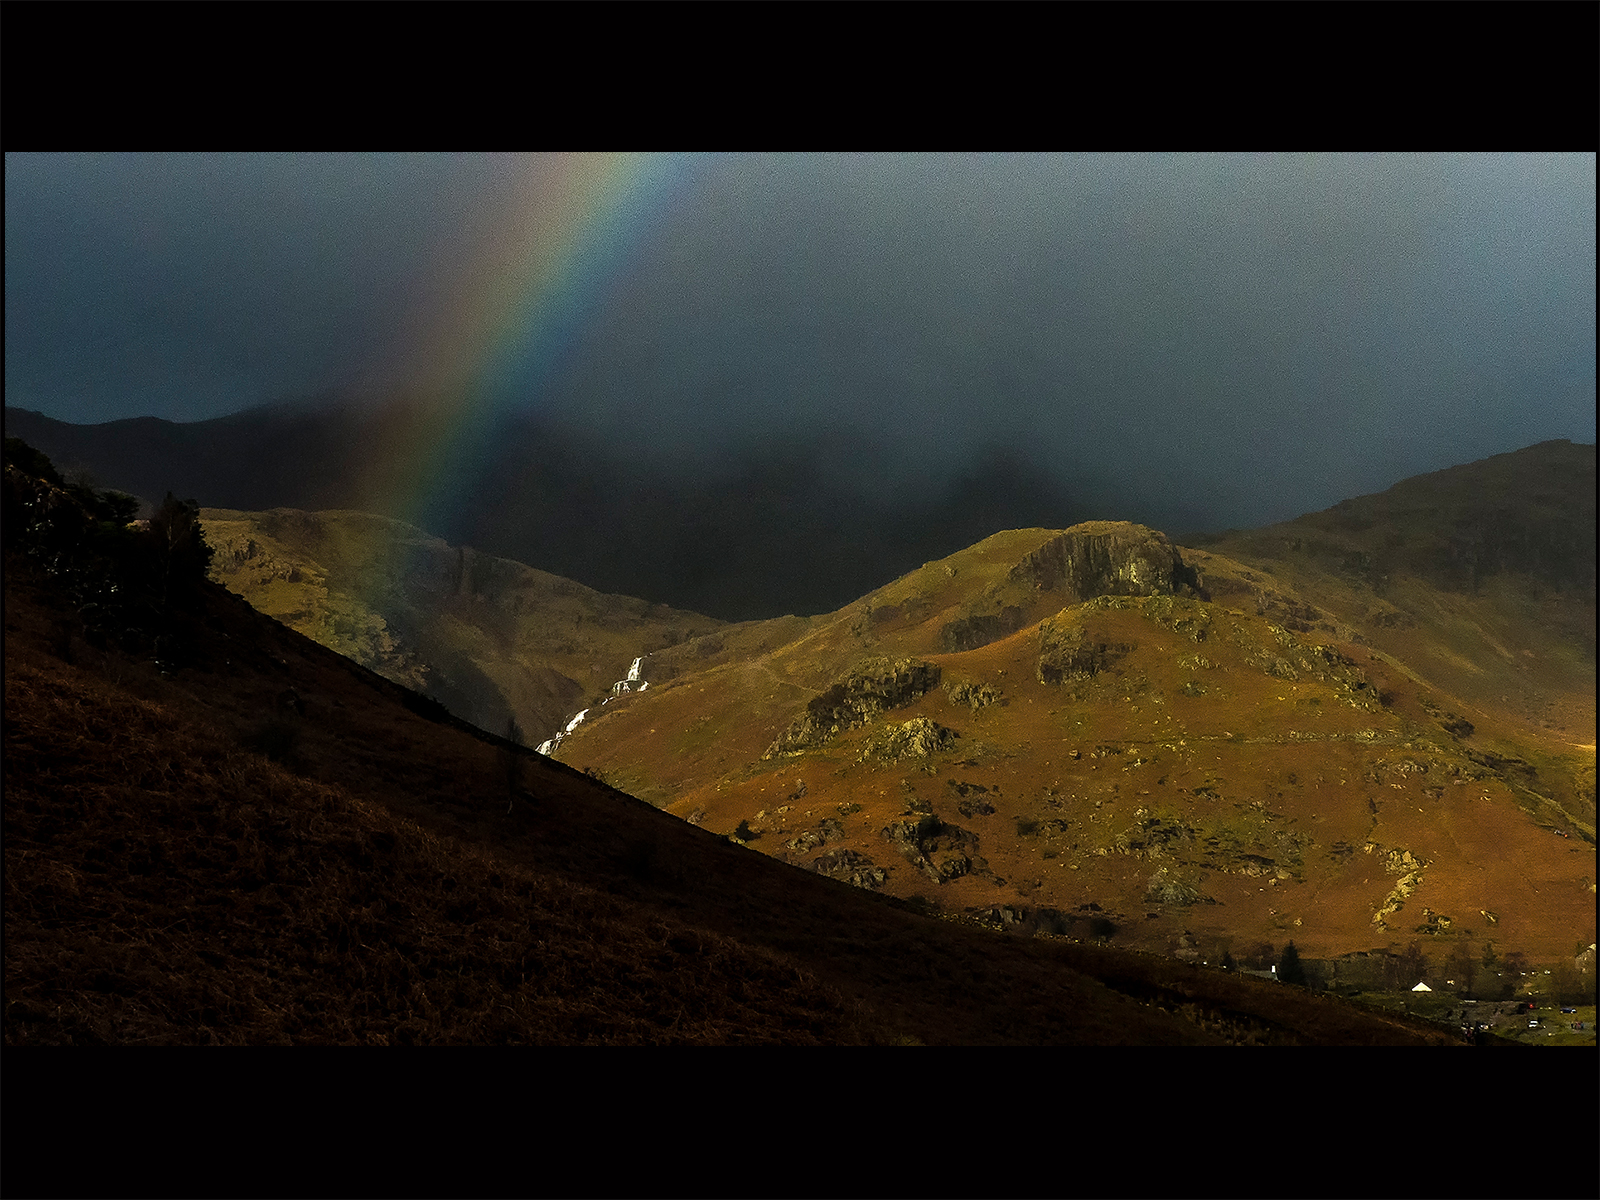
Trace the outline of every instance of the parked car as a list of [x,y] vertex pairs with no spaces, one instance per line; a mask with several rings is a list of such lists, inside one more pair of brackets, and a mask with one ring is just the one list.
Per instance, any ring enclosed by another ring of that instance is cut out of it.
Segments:
[[1569,1006],[1563,1006],[1560,1011],[1565,1014],[1571,1014],[1576,1012],[1576,1008]]
[[1529,1019],[1528,1026],[1530,1028],[1537,1028],[1540,1024],[1539,1018]]

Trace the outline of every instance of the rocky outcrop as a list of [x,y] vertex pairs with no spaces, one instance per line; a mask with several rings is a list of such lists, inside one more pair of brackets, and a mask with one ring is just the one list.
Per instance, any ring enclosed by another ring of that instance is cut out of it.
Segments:
[[804,831],[785,843],[787,849],[800,853],[804,853],[827,843],[840,840],[844,837],[844,831],[840,821],[830,818],[824,818],[817,829]]
[[1073,616],[1068,609],[1041,624],[1039,632],[1039,655],[1035,675],[1042,684],[1059,684],[1092,678],[1110,667],[1136,647],[1132,644],[1117,642],[1101,636]]
[[1148,881],[1145,900],[1149,903],[1181,907],[1190,906],[1205,899],[1201,896],[1197,879],[1162,866]]
[[1453,919],[1445,915],[1435,912],[1430,908],[1424,907],[1422,911],[1423,923],[1416,927],[1416,932],[1435,936],[1446,933],[1454,924]]
[[1332,646],[1302,643],[1284,627],[1269,623],[1267,627],[1277,646],[1241,645],[1247,651],[1246,662],[1270,676],[1289,682],[1312,679],[1335,688],[1342,700],[1365,711],[1375,711],[1381,706],[1378,697],[1362,669],[1350,658]]
[[1039,591],[1065,593],[1067,603],[1079,603],[1100,595],[1150,596],[1155,595],[1201,595],[1200,581],[1195,571],[1184,565],[1178,552],[1161,532],[1127,522],[1091,522],[1070,528],[1023,558],[1010,572],[1011,581],[1030,583]]
[[927,758],[952,748],[959,734],[926,718],[917,718],[903,724],[889,727],[869,740],[863,747],[858,762],[873,759],[886,763],[893,763],[909,758]]
[[942,821],[930,814],[918,818],[893,822],[882,830],[881,836],[898,850],[907,861],[934,882],[941,884],[970,873],[998,882],[990,871],[986,860],[978,856],[979,838],[973,833]]
[[939,666],[916,659],[893,660],[885,657],[866,660],[809,703],[804,714],[783,731],[764,755],[764,759],[796,754],[825,745],[842,732],[864,725],[883,712],[910,704],[938,684],[941,674]]
[[854,886],[870,890],[880,889],[887,882],[887,872],[884,868],[878,867],[868,855],[845,848],[837,848],[828,851],[816,858],[812,865],[815,872]]
[[988,684],[978,684],[967,682],[951,682],[946,685],[946,694],[952,705],[964,705],[974,712],[998,701],[1001,695],[1000,690]]
[[989,644],[1021,629],[1025,623],[1024,611],[1020,606],[1010,605],[997,613],[979,614],[957,619],[947,623],[941,628],[939,643],[942,652],[959,652],[978,648]]
[[1442,708],[1429,697],[1425,695],[1417,697],[1421,706],[1450,736],[1460,739],[1469,737],[1475,732],[1475,726],[1459,714]]
[[[1410,870],[1400,878],[1372,919],[1372,923],[1380,930],[1388,929],[1387,918],[1404,908],[1405,901],[1411,897],[1421,885],[1423,877],[1422,867],[1428,864],[1416,864],[1419,869]],[[1408,850],[1402,854],[1391,851],[1386,866],[1392,871],[1399,869],[1401,864],[1415,864]]]

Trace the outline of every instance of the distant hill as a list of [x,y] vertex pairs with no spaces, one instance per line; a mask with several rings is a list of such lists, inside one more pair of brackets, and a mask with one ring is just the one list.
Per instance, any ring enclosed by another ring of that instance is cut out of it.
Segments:
[[[874,469],[854,443],[789,437],[748,447],[737,458],[686,474],[673,465],[621,454],[601,440],[546,416],[508,417],[494,439],[500,454],[458,482],[460,495],[487,499],[419,517],[432,535],[575,580],[601,592],[627,594],[730,621],[830,611],[921,561],[953,552],[1000,528],[1067,523],[1090,515],[1039,466],[1014,454],[988,454],[959,468],[917,473],[915,464],[896,463],[894,469],[917,480],[915,488],[891,490],[869,486],[857,473]],[[289,508],[306,511],[355,510],[410,519],[382,507],[387,489],[372,475],[369,451],[405,425],[405,410],[302,405],[259,408],[212,420],[179,424],[148,417],[80,427],[12,407],[5,410],[6,432],[40,448],[67,474],[87,471],[102,485],[157,501],[169,490],[209,508],[249,511]]]
[[1204,547],[1252,566],[1268,578],[1251,582],[1255,600],[1274,612],[1276,591],[1291,590],[1358,630],[1376,647],[1484,714],[1493,713],[1548,741],[1592,744],[1595,721],[1596,655],[1596,447],[1554,440],[1511,453],[1405,480],[1383,493],[1350,499],[1325,511],[1255,531],[1233,532],[1199,540]]

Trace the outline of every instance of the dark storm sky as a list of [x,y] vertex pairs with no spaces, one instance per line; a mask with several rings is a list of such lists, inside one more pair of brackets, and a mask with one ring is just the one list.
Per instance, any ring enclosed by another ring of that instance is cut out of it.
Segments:
[[[615,268],[590,290],[559,358],[507,384],[511,404],[564,412],[661,466],[681,458],[716,471],[774,435],[836,433],[861,450],[853,469],[885,492],[908,488],[997,448],[1021,448],[1099,515],[1141,520],[1177,531],[1256,525],[1319,509],[1409,476],[1556,438],[1595,441],[1595,161],[1582,156],[737,156],[672,160],[674,179]],[[349,392],[395,355],[407,332],[444,318],[440,276],[470,256],[514,191],[520,163],[500,157],[103,157],[6,154],[6,403],[78,423],[145,415],[193,421],[271,402]]]

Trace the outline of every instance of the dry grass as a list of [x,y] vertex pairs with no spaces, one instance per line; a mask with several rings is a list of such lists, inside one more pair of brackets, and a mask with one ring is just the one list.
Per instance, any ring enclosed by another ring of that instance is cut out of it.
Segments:
[[123,695],[95,681],[20,663],[6,671],[6,1039],[8,1043],[644,1043],[845,1042],[862,1040],[838,994],[779,958],[720,935],[642,913],[615,898],[501,862],[348,795],[198,733],[162,706]]

